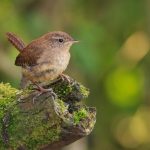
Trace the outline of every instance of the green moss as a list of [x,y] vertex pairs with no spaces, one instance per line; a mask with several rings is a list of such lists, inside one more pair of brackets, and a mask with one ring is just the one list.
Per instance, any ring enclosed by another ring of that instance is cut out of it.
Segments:
[[[18,95],[19,96],[27,97],[33,90],[33,86],[30,86],[23,90],[18,90],[10,86],[10,84],[6,84],[0,83],[0,117],[1,121],[0,126],[0,132],[2,132],[2,120],[6,112],[11,112],[9,122],[7,127],[7,131],[9,134],[9,144],[14,150],[18,148],[18,146],[24,146],[28,149],[34,150],[39,149],[42,145],[46,145],[59,140],[61,133],[61,124],[64,120],[66,124],[71,122],[72,124],[76,125],[80,123],[82,124],[82,120],[89,116],[88,111],[85,107],[79,108],[76,112],[76,110],[71,114],[68,110],[69,104],[65,103],[66,98],[68,100],[68,96],[73,93],[75,96],[79,94],[79,99],[89,96],[89,90],[80,84],[77,83],[73,85],[66,83],[60,83],[52,87],[55,92],[59,98],[52,102],[48,100],[42,101],[37,102],[33,107],[29,103],[31,102],[27,101],[22,102],[16,101]],[[7,149],[4,144],[2,140],[4,138],[0,134],[0,149]],[[29,108],[27,108],[27,111],[18,106],[21,104],[28,107],[25,103],[29,104]],[[38,109],[43,111],[33,112]],[[70,97],[74,100],[74,96]],[[87,126],[86,122],[83,126]],[[76,105],[77,100],[73,105]],[[48,113],[48,119],[46,113]],[[55,110],[54,108],[55,105]]]
[[[2,132],[2,122],[4,115],[5,115],[7,110],[9,109],[7,108],[11,108],[16,102],[15,100],[18,93],[19,95],[20,91],[12,87],[11,86],[9,83],[0,83],[0,133]],[[0,149],[3,149],[4,146],[2,140],[2,135],[0,134]],[[5,147],[4,149],[6,149]]]
[[[59,139],[60,129],[60,125],[59,127],[60,120],[55,116],[52,117],[57,118],[53,120],[55,121],[49,120],[45,122],[43,121],[45,116],[44,112],[43,112],[36,114],[30,115],[32,114],[21,113],[20,107],[17,106],[19,105],[14,105],[17,103],[16,98],[17,94],[25,96],[29,94],[32,90],[32,88],[28,88],[24,90],[18,90],[14,88],[11,87],[8,83],[6,84],[0,83],[0,119],[2,120],[7,110],[8,112],[10,108],[14,108],[10,115],[9,125],[7,126],[7,130],[9,134],[9,143],[15,150],[20,145],[25,145],[28,149],[32,149],[34,150],[39,149],[40,146],[44,144],[48,144]],[[7,149],[4,144],[2,140],[2,136],[0,136],[0,149]],[[63,106],[63,102],[59,100],[59,104],[62,109],[65,109],[65,106]],[[0,131],[1,133],[2,125],[2,121],[0,124]],[[47,111],[51,111],[49,109],[51,108],[47,107]],[[52,126],[55,125],[54,127]]]
[[60,82],[59,84],[55,86],[55,85],[52,87],[55,93],[57,94],[58,98],[66,102],[67,102],[71,99],[72,104],[74,101],[75,103],[83,99],[88,97],[89,93],[89,89],[88,89],[81,84],[77,82],[74,82],[74,84],[72,84]]
[[33,90],[34,87],[33,84],[30,84],[30,85],[26,87],[26,88],[21,90],[21,95],[23,95],[25,97],[29,95]]
[[16,95],[16,94],[20,91],[16,89],[11,87],[12,86],[8,83],[4,84],[5,83],[0,83],[0,100],[4,100],[5,99],[7,101],[11,99],[14,99]]
[[55,100],[55,103],[57,103],[57,107],[59,107],[59,111],[62,113],[64,113],[67,109],[68,111],[68,106],[63,100],[59,99]]
[[[43,112],[39,112],[41,113],[31,115],[31,114],[22,113],[17,111],[14,111],[12,115],[12,118],[11,123],[8,128],[8,132],[10,137],[11,137],[9,141],[10,145],[15,149],[20,145],[24,145],[29,149],[36,150],[37,148],[38,150],[41,145],[48,144],[59,139],[60,133],[60,125],[59,127],[60,119],[55,116],[52,117],[57,119],[51,120],[45,120],[45,113]],[[56,114],[52,114],[50,115],[54,115]],[[20,131],[22,132],[17,132]],[[22,119],[23,118],[25,119]]]
[[81,84],[78,86],[80,87],[80,91],[84,97],[88,97],[90,92],[89,93],[89,89],[88,89]]
[[75,124],[79,124],[80,121],[88,116],[88,113],[86,109],[85,108],[81,108],[80,110],[74,112],[73,114],[74,122]]
[[37,127],[36,126],[36,130],[33,130],[31,135],[30,136],[27,140],[27,142],[26,142],[28,146],[27,145],[28,149],[32,149],[34,150],[39,149],[40,146],[43,145],[51,143],[54,141],[55,141],[59,140],[60,130],[60,126],[56,126],[55,128],[51,129],[50,130],[49,125],[45,124],[46,125],[41,125]]
[[15,99],[17,94],[19,94],[20,91],[14,88],[13,89],[9,83],[3,84],[5,83],[0,83],[0,118],[2,118],[4,114],[4,113],[8,107],[12,105],[13,104],[15,104],[12,102],[16,102],[13,100]]
[[65,96],[69,94],[72,90],[72,86],[67,84],[61,84],[59,85],[54,87],[54,92],[59,96],[57,97],[62,99],[66,97]]
[[[55,121],[49,120],[45,122],[43,120],[43,113],[39,114],[38,114],[34,116],[33,117],[32,119],[31,117],[29,122],[27,118],[26,121],[27,125],[30,122],[30,125],[28,125],[28,131],[30,131],[30,133],[26,136],[25,141],[26,145],[27,143],[27,147],[28,149],[32,149],[34,150],[39,149],[40,146],[43,145],[51,143],[54,141],[57,141],[59,138],[60,132],[59,119],[55,118],[57,119]],[[31,130],[30,128],[32,128],[32,132]],[[25,127],[27,126],[26,124]],[[54,125],[56,126],[53,126]]]

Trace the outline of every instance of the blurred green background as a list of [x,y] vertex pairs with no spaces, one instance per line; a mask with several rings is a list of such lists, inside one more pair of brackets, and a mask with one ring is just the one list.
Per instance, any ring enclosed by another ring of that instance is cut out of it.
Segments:
[[[13,32],[20,36],[27,43],[47,32],[55,30],[61,30],[69,33],[76,39],[82,41],[78,44],[73,46],[71,50],[72,58],[66,73],[81,82],[91,90],[90,98],[84,102],[91,106],[96,106],[97,110],[97,122],[94,130],[88,138],[77,144],[74,149],[89,150],[150,150],[150,52],[150,0],[75,0],[12,0],[1,0],[0,3],[0,80],[4,82],[10,82],[13,86],[18,87],[21,76],[21,70],[14,65],[15,58],[18,53],[7,41],[5,35],[7,31]],[[73,150],[73,146],[69,149]]]

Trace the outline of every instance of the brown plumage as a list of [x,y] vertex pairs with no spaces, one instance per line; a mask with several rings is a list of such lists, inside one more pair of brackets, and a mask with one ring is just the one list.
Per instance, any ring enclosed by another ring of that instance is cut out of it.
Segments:
[[28,45],[25,47],[22,41],[11,33],[12,34],[6,34],[9,35],[8,39],[20,52],[20,53],[17,57],[15,63],[15,65],[20,66],[22,67],[22,71],[23,77],[30,81],[34,83],[41,83],[45,82],[50,81],[57,78],[66,69],[70,59],[70,55],[69,50],[72,44],[76,42],[71,36],[64,32],[58,31],[54,31],[56,32],[50,32],[33,41]]
[[7,38],[12,44],[13,46],[14,44],[15,48],[21,52],[25,47],[25,45],[23,41],[21,41],[23,40],[18,37],[16,37],[18,36],[13,33],[9,32],[6,33]]

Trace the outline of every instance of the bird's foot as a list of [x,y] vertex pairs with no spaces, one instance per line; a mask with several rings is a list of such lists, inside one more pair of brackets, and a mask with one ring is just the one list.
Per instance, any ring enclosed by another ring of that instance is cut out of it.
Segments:
[[64,74],[62,74],[58,77],[60,77],[62,81],[66,81],[68,84],[72,84],[72,81],[71,81],[69,76]]
[[54,93],[52,88],[46,89],[40,86],[39,86],[35,89],[40,92],[36,94],[33,98],[33,104],[34,104],[38,97],[45,93],[49,92],[50,95],[48,96],[52,96],[51,97],[54,101],[57,97],[58,96]]

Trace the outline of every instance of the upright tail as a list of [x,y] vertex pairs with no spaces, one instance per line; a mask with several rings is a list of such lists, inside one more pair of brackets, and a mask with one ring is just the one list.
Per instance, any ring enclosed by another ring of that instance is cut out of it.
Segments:
[[21,52],[25,47],[25,45],[23,41],[21,40],[23,39],[21,39],[14,34],[15,33],[7,32],[6,35],[9,42],[10,40],[10,44],[11,42],[12,44],[17,50]]

